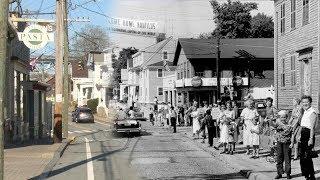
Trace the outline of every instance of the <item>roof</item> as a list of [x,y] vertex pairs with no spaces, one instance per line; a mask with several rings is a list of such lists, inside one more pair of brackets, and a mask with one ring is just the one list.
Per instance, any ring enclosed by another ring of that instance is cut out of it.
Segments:
[[72,69],[72,78],[88,78],[88,67],[86,66],[84,66],[81,70],[78,65],[78,61],[70,61]]
[[274,85],[274,71],[272,70],[267,70],[269,71],[264,71],[263,74],[265,77],[266,78],[261,78],[255,77],[251,79],[250,80],[250,86],[252,87],[256,87],[260,88],[265,87],[271,87],[269,86]]
[[169,62],[173,62],[175,49],[176,49],[177,39],[174,39],[171,37],[153,45],[149,46],[135,54],[133,57],[136,57],[142,54],[143,54],[144,61],[142,65],[143,66],[154,66],[158,65],[163,66],[163,62],[162,55],[163,51],[167,51],[168,57],[168,61],[167,59],[169,66],[174,64],[170,63]]
[[[160,62],[157,62],[153,64],[147,65],[150,66],[164,66],[164,62],[162,61],[158,61]],[[168,63],[167,61],[168,66],[173,66],[173,62],[168,61]]]
[[[247,38],[245,39],[221,39],[220,44],[220,53],[221,51],[220,58],[223,59],[232,59],[236,57],[251,56],[257,59],[273,59],[274,53],[274,43],[273,38]],[[197,39],[183,38],[179,38],[178,41],[176,51],[175,49],[174,64],[176,65],[178,61],[182,48],[184,53],[188,59],[215,59],[217,55],[217,39]]]

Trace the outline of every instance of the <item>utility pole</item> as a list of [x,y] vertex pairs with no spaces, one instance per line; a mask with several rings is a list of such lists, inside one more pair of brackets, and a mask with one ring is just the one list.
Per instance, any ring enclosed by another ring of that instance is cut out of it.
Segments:
[[5,96],[6,76],[6,69],[7,49],[7,44],[8,24],[8,15],[9,1],[7,0],[1,0],[0,5],[0,57],[0,180],[4,180],[4,125],[5,121],[4,116],[4,100]]
[[220,60],[220,35],[217,39],[217,47],[216,45],[217,51],[216,62],[216,66],[217,82],[217,101],[221,99],[220,96],[221,98],[221,89],[220,70],[219,64]]
[[62,103],[63,99],[62,92],[62,86],[63,82],[62,77],[63,53],[64,30],[63,26],[64,22],[63,0],[56,0],[56,24],[55,45],[55,51],[56,49],[55,58],[56,62],[55,69],[55,103],[54,122],[54,126],[53,139],[55,143],[59,143],[62,142]]
[[67,22],[68,16],[68,11],[67,4],[68,6],[67,0],[63,0],[64,20],[64,24],[63,22],[64,28],[63,26],[64,34],[64,48],[63,67],[63,102],[62,127],[63,138],[65,139],[68,138],[68,120],[69,96],[69,75],[68,71],[69,53],[68,33],[68,20]]

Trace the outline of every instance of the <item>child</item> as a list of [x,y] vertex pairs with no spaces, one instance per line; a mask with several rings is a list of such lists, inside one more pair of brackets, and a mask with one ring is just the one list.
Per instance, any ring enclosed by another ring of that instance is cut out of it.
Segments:
[[228,140],[228,151],[225,153],[228,154],[233,155],[235,148],[235,144],[236,140],[235,136],[237,132],[237,123],[236,125],[235,121],[231,121],[228,126],[229,135]]
[[252,141],[251,144],[253,147],[253,156],[250,158],[255,158],[253,159],[259,158],[259,151],[260,137],[259,139],[260,129],[258,123],[259,120],[257,119],[254,120],[254,125],[251,130],[252,135],[251,140]]

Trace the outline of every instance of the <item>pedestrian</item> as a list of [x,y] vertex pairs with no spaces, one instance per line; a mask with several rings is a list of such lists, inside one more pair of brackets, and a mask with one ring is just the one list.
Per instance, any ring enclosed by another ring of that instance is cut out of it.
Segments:
[[231,101],[233,110],[235,114],[235,118],[236,120],[239,116],[239,109],[237,105],[237,102],[235,101]]
[[211,111],[212,110],[208,109],[207,108],[205,116],[203,120],[203,123],[201,127],[200,131],[205,129],[205,127],[207,127],[208,135],[208,142],[210,147],[214,146],[213,145],[213,138],[214,126],[214,122],[211,115]]
[[301,132],[301,127],[298,122],[302,115],[302,108],[300,104],[301,100],[298,98],[294,98],[293,101],[293,109],[291,115],[291,119],[290,117],[289,123],[293,129],[293,131],[291,139],[291,144],[290,146],[294,152],[293,160],[297,160],[298,158],[298,147],[300,142]]
[[154,122],[155,120],[153,110],[151,107],[150,110],[149,119],[152,125],[154,126]]
[[213,136],[214,138],[218,138],[220,137],[219,134],[219,130],[218,121],[220,114],[220,110],[217,104],[214,104],[211,112],[211,115],[213,119],[214,123],[214,129]]
[[276,148],[276,136],[275,138],[276,133],[276,129],[272,126],[269,125],[276,119],[276,118],[278,111],[273,105],[273,99],[270,97],[269,96],[266,100],[266,118],[264,119],[263,128],[264,135],[262,135],[262,147],[266,149],[267,148],[271,149],[270,150],[270,156],[273,157],[274,157],[275,153],[274,151]]
[[235,115],[235,119],[234,124],[235,122],[236,128],[234,134],[233,133],[234,137],[233,150],[235,150],[235,146],[238,141],[238,137],[240,133],[239,126],[240,121],[239,116],[239,109],[237,105],[237,102],[235,101],[230,102],[232,103],[232,107]]
[[301,131],[300,145],[299,147],[300,155],[299,153],[300,159],[300,165],[302,174],[306,179],[315,180],[315,174],[314,167],[312,159],[313,155],[312,154],[312,150],[314,146],[315,142],[315,129],[317,125],[318,115],[313,107],[311,107],[312,99],[310,96],[303,95],[301,99],[302,109],[303,107],[303,113],[302,117],[300,121]]
[[236,137],[238,137],[234,134],[237,134],[237,125],[234,120],[231,120],[231,121],[228,127],[229,134],[228,143],[229,143],[228,146],[228,150],[226,154],[228,154],[233,155],[235,148],[235,142],[237,141]]
[[273,120],[271,125],[276,128],[276,132],[277,152],[277,159],[276,163],[277,169],[277,175],[274,179],[278,179],[282,178],[283,170],[283,163],[285,163],[285,171],[287,175],[287,179],[291,179],[291,151],[290,144],[292,132],[292,128],[289,122],[288,116],[288,112],[284,110],[282,110],[278,112],[279,117],[277,120]]
[[259,115],[257,111],[254,106],[254,101],[250,99],[245,102],[246,108],[244,108],[240,115],[243,126],[243,145],[247,147],[247,149],[246,154],[248,155],[250,154],[251,138],[252,133],[251,132],[252,127],[255,120],[255,119],[259,117]]
[[[199,115],[199,119],[200,127],[201,127],[203,123],[203,119],[206,113],[206,111],[208,107],[207,105],[207,108],[205,104],[202,104],[199,108],[200,112]],[[201,132],[202,139],[203,137],[202,143],[204,143],[206,138],[206,128],[202,129],[204,130],[197,132],[199,133]]]
[[[235,121],[235,114],[232,108],[231,103],[232,102],[228,101],[226,103],[226,110],[224,111],[225,119],[222,125],[221,135],[222,139],[222,141],[225,140],[225,136],[227,140],[226,144],[227,143],[230,143],[230,139],[231,140],[231,144],[233,144],[233,137],[235,128],[233,128],[235,124],[233,122],[233,126],[231,126],[231,122]],[[232,148],[228,148],[228,152],[227,150],[225,153],[229,154],[231,149]],[[230,126],[232,129],[231,131],[229,128]],[[230,135],[231,133],[231,137]],[[222,153],[224,153],[223,151]]]
[[169,112],[170,119],[171,125],[172,127],[173,125],[173,133],[176,133],[177,117],[177,114],[173,106],[171,106],[171,108]]
[[135,113],[133,109],[133,106],[132,106],[128,109],[130,109],[128,113],[129,118],[134,118],[134,115]]
[[259,158],[259,152],[260,138],[259,136],[260,134],[259,119],[255,119],[252,127],[251,130],[252,135],[251,136],[251,144],[253,148],[253,155],[254,156],[250,157],[256,159]]

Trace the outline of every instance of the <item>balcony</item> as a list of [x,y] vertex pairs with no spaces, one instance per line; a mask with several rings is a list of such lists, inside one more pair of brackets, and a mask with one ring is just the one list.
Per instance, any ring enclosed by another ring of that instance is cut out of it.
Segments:
[[[176,80],[176,82],[175,84],[177,88],[186,87],[192,87],[192,82],[191,84],[192,78],[185,78],[187,79],[182,79]],[[217,86],[217,78],[201,78],[202,82],[202,87],[206,87]],[[221,78],[221,82],[220,80],[222,86],[226,86],[231,85],[232,87],[232,78]],[[248,78],[244,77],[246,78],[242,78],[243,80],[243,86],[247,86],[248,84]]]

